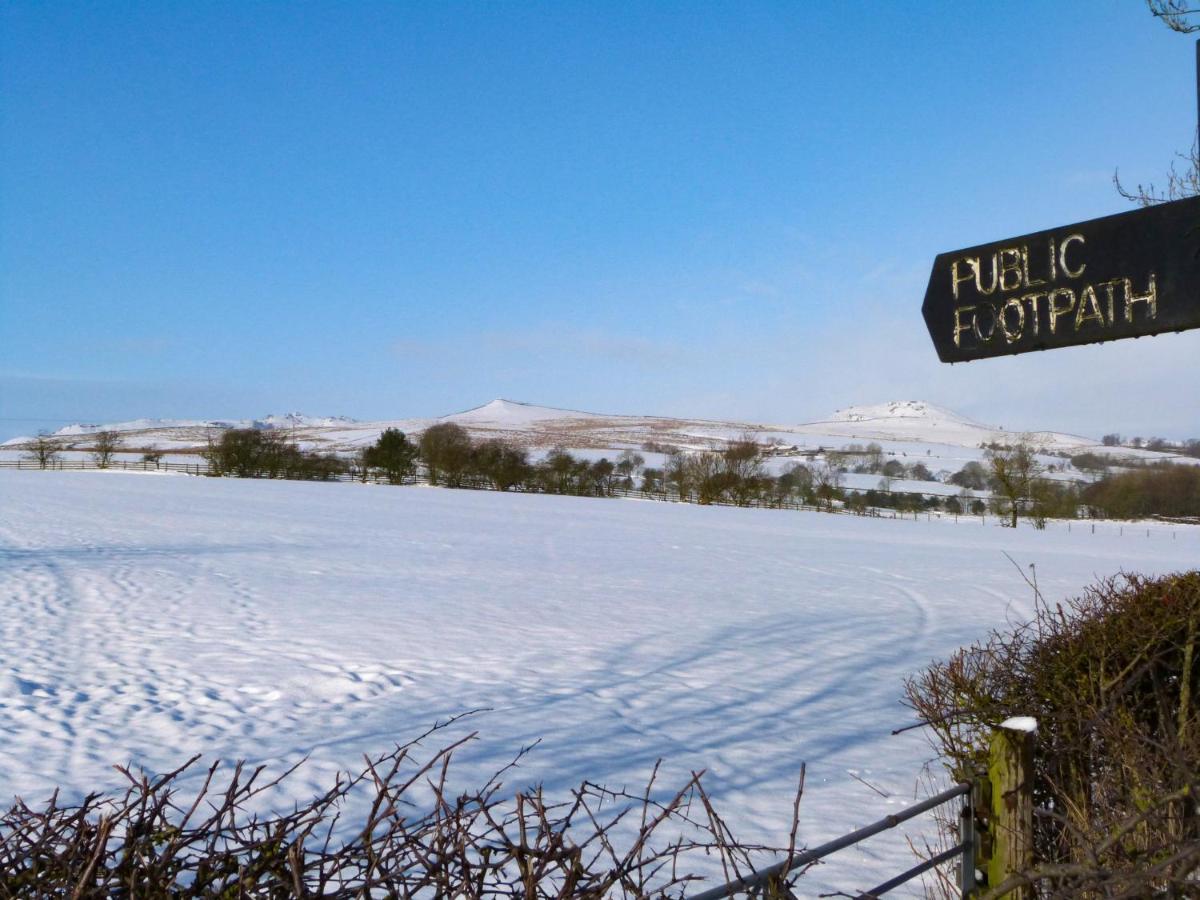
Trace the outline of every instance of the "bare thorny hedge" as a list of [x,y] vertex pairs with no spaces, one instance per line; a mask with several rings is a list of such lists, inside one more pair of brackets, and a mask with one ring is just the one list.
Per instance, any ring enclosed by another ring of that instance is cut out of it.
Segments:
[[[423,757],[419,746],[450,723],[441,723],[416,740],[366,762],[358,775],[340,777],[327,792],[285,813],[255,814],[296,767],[272,778],[241,763],[224,770],[219,762],[197,771],[198,756],[167,774],[152,776],[117,767],[129,784],[120,795],[91,794],[75,805],[58,805],[58,794],[36,809],[20,800],[0,819],[0,897],[342,898],[528,898],[681,897],[701,856],[731,881],[766,861],[794,853],[803,770],[786,847],[739,844],[715,809],[698,772],[666,799],[658,801],[657,765],[644,790],[637,794],[585,782],[558,803],[547,799],[539,787],[509,795],[502,782],[531,748],[527,748],[476,791],[454,795],[448,781],[453,754],[476,735],[469,735]],[[369,801],[365,819],[350,825],[342,816],[353,792]]]
[[934,665],[908,683],[908,701],[933,730],[935,744],[958,777],[970,777],[984,765],[990,729],[1013,714],[1038,718],[1034,755],[1034,867],[1008,883],[1009,888],[1030,884],[1043,896],[1091,897],[1200,896],[1200,614],[1200,571],[1158,578],[1129,575],[1103,580],[1074,601],[1049,607],[1031,581],[1038,604],[1034,621],[957,652],[947,661]]

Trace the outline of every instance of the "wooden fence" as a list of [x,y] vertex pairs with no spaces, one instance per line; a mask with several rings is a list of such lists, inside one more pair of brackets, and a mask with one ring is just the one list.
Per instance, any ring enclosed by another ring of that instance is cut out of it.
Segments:
[[59,471],[108,469],[145,472],[160,471],[178,472],[193,475],[208,475],[210,470],[206,462],[183,463],[113,460],[102,466],[94,460],[76,459],[69,460],[57,459],[43,464],[33,459],[19,459],[17,460],[0,460],[0,468],[10,468],[32,470],[48,470]]

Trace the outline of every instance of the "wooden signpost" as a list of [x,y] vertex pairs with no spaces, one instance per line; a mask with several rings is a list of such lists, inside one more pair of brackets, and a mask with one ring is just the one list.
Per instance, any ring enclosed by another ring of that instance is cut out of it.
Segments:
[[1200,196],[1154,206],[943,254],[936,258],[921,311],[941,361],[951,363],[1200,327]]

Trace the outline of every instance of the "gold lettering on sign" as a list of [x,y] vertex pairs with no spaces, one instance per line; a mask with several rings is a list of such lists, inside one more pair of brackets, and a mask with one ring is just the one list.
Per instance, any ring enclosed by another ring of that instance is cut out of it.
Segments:
[[[1002,248],[999,252],[999,272],[998,279],[1001,292],[1006,292],[1018,289],[1022,286],[1023,262],[1022,248]],[[1009,275],[1015,276],[1015,282],[1009,283]]]
[[1070,244],[1076,241],[1082,244],[1085,242],[1084,236],[1079,234],[1072,234],[1065,238],[1062,242],[1059,249],[1059,265],[1065,275],[1069,278],[1077,278],[1081,276],[1086,268],[1086,263],[1081,263],[1078,269],[1073,270],[1068,266],[1067,259],[1067,251]]
[[1119,282],[1115,280],[1111,280],[1103,283],[1107,300],[1107,320],[1109,325],[1115,324],[1114,309],[1114,301],[1115,287]]
[[966,306],[964,307],[956,307],[954,313],[954,326],[953,339],[956,347],[961,347],[961,335],[972,328],[971,323],[963,324],[963,314],[974,313],[975,306]]
[[1106,322],[1093,286],[1088,284],[1080,294],[1078,308],[1075,321],[1075,330],[1078,331],[1087,321],[1098,321],[1101,327],[1105,326]]
[[[999,248],[987,255],[963,256],[950,261],[951,288],[955,302],[952,335],[954,347],[967,349],[994,343],[1001,333],[1011,352],[1020,352],[1019,343],[1031,348],[1054,345],[1061,324],[1064,340],[1074,342],[1106,339],[1104,332],[1122,321],[1126,324],[1149,323],[1157,319],[1157,275],[1153,272],[1147,273],[1144,292],[1136,293],[1133,278],[1121,277],[1085,284],[1081,279],[1088,267],[1085,234],[1070,233],[1060,240],[1052,235],[1045,243],[1023,244]],[[973,304],[957,305],[960,298],[971,294],[972,287],[978,296]],[[1046,318],[1049,334],[1042,335],[1043,314]],[[1071,286],[1054,286],[1063,281],[1072,282]],[[1043,248],[1047,254],[1044,262],[1041,255]]]
[[[1026,246],[1021,247],[1023,283],[1025,287],[1031,287],[1046,284],[1043,279],[1035,279],[1031,278],[1029,268],[1029,248]],[[1051,264],[1053,267],[1053,249],[1051,252]]]
[[[999,320],[1007,343],[1011,344],[1020,339],[1023,333],[1025,324],[1025,310],[1021,298],[1012,297],[1006,302],[1001,310]],[[1009,313],[1011,309],[1017,313],[1016,327],[1015,331],[1009,328]]]
[[[963,256],[951,261],[950,272],[952,294],[956,302],[963,294],[965,285],[973,281],[975,290],[980,296],[987,297],[999,292],[1003,294],[1057,282],[1061,272],[1064,278],[1080,278],[1087,268],[1087,263],[1079,259],[1073,244],[1085,245],[1086,239],[1082,234],[1072,233],[1059,242],[1053,236],[1048,239],[1046,247],[1047,255],[1044,266],[1034,261],[1028,244],[1001,248],[986,256]],[[1036,274],[1030,268],[1041,269]]]
[[1156,297],[1156,281],[1155,274],[1151,273],[1149,277],[1149,285],[1146,294],[1137,295],[1133,293],[1132,281],[1128,278],[1124,279],[1125,303],[1125,316],[1126,322],[1133,323],[1133,308],[1135,303],[1147,303],[1147,319],[1155,319],[1157,314]]
[[[996,325],[996,312],[994,307],[990,304],[982,304],[977,310],[972,323],[972,330],[977,340],[981,343],[989,343],[995,333]],[[989,315],[989,326],[985,336],[980,326],[981,318],[979,313],[986,309]]]
[[1032,334],[1036,337],[1039,333],[1039,325],[1040,315],[1038,305],[1038,300],[1048,295],[1044,292],[1035,292],[1023,296],[1020,300],[1029,302],[1032,325]]
[[[970,281],[978,277],[974,270],[978,265],[978,260],[973,258],[969,258],[957,259],[952,262],[951,272],[953,296],[957,300],[959,296],[959,285],[964,282]],[[970,271],[964,276],[960,276],[959,271],[959,265],[961,261],[969,264]]]
[[[1057,322],[1060,317],[1068,315],[1075,308],[1076,300],[1074,291],[1069,288],[1059,288],[1049,292],[1049,321],[1051,334],[1057,334]],[[1065,298],[1066,302],[1060,306],[1059,297]]]
[[997,255],[993,254],[991,260],[992,264],[991,279],[991,284],[986,290],[982,283],[982,269],[981,260],[977,258],[972,259],[976,274],[976,287],[978,292],[983,295],[988,296],[995,292],[997,284]]

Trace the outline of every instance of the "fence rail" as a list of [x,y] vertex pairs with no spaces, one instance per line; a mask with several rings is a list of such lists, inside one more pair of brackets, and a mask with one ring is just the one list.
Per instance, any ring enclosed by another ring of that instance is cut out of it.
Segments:
[[184,463],[114,460],[103,466],[93,460],[78,459],[74,460],[54,460],[43,464],[36,460],[26,459],[17,460],[0,460],[0,468],[9,468],[35,470],[55,470],[53,471],[111,469],[133,471],[172,471],[195,475],[204,475],[209,473],[208,463]]
[[[810,864],[841,850],[854,845],[963,795],[968,798],[964,809],[963,822],[971,818],[970,799],[973,789],[972,782],[961,782],[948,789],[900,812],[888,816],[876,822],[811,849],[794,854],[788,859],[733,880],[721,886],[690,896],[686,900],[720,900],[740,894],[757,894],[786,876],[788,872]],[[961,857],[962,871],[961,881],[964,894],[974,886],[974,842],[969,835],[961,835],[964,839],[956,846],[857,896],[859,900],[877,897],[939,865]]]

